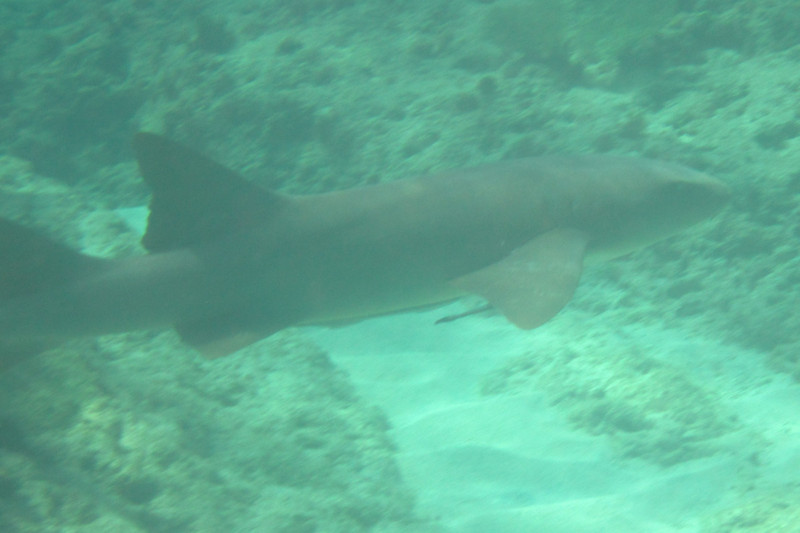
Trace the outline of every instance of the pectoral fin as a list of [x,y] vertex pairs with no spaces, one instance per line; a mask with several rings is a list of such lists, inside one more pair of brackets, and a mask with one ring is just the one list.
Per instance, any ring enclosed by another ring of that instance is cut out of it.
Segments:
[[543,324],[560,311],[571,298],[580,278],[587,241],[585,234],[579,231],[570,229],[556,229],[541,235],[513,251],[510,255],[498,262],[458,278],[450,282],[457,288],[480,295],[506,316],[508,320],[523,329],[533,329]]

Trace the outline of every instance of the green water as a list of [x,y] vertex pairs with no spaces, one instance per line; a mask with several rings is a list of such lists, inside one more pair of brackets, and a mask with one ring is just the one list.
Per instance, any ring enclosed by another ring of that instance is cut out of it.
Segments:
[[559,1],[525,0],[251,0],[163,2],[148,0],[3,0],[0,11],[0,213],[85,253],[110,257],[144,253],[139,241],[150,193],[139,177],[129,140],[137,130],[157,132],[193,146],[265,187],[298,194],[327,191],[506,159],[554,153],[615,153],[674,161],[717,176],[734,190],[730,207],[704,225],[620,259],[587,266],[577,293],[565,310],[543,328],[522,333],[497,314],[483,313],[434,327],[436,319],[478,306],[475,300],[329,329],[292,328],[223,359],[205,361],[172,331],[152,331],[69,341],[0,374],[0,530],[11,532],[499,532],[789,532],[800,528],[800,210],[800,124],[797,103],[800,66],[800,13],[791,0]]

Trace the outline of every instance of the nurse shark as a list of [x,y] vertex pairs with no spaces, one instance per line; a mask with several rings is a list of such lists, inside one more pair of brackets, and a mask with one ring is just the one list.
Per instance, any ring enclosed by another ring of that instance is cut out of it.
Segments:
[[532,329],[551,319],[571,298],[587,259],[616,257],[674,234],[718,213],[728,200],[729,188],[719,180],[683,166],[649,159],[598,155],[548,156],[522,159],[321,194],[295,196],[267,190],[189,148],[152,133],[137,133],[133,142],[142,176],[152,191],[148,226],[142,241],[148,255],[107,259],[80,254],[14,222],[0,219],[0,360],[7,364],[67,339],[152,328],[174,327],[184,341],[208,357],[222,357],[286,327],[356,320],[448,301],[469,293],[479,295],[519,328]]

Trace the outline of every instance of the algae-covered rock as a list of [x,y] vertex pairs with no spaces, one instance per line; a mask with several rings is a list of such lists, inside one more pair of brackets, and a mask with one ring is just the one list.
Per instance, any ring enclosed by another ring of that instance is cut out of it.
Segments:
[[703,522],[703,533],[773,533],[784,532],[789,533],[795,531],[800,523],[800,508],[797,504],[800,494],[796,486],[778,488],[753,495],[747,494],[733,504],[707,517]]
[[422,527],[414,521],[411,498],[393,460],[394,448],[386,433],[388,425],[382,414],[356,397],[344,374],[331,364],[324,353],[288,332],[222,361],[206,363],[180,344],[174,335],[135,334],[103,338],[96,342],[77,342],[45,354],[0,376],[0,495],[0,530],[25,532],[114,530],[121,531],[217,532],[222,531],[351,532]]
[[578,336],[570,341],[520,356],[486,378],[483,389],[486,394],[512,394],[535,390],[545,392],[551,404],[562,410],[575,427],[594,435],[606,435],[621,457],[642,459],[662,465],[669,465],[712,455],[726,448],[717,441],[739,428],[735,416],[721,408],[715,400],[713,392],[694,383],[683,372],[648,354],[646,347],[622,341],[610,335],[590,338]]

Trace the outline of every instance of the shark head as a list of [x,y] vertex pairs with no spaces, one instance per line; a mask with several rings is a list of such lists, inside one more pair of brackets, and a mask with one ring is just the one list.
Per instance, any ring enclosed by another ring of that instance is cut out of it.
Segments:
[[671,234],[715,216],[727,203],[730,196],[730,189],[725,183],[702,172],[675,164],[659,161],[643,160],[642,164],[650,169],[654,178],[655,186],[644,203],[655,223],[662,224],[662,228]]
[[584,218],[582,226],[591,228],[590,252],[605,257],[616,257],[666,238],[711,218],[722,210],[729,200],[730,190],[725,183],[705,173],[676,164],[646,159],[606,158],[602,165],[597,166],[596,177],[604,182],[605,195],[600,198],[589,195],[579,196],[576,205],[576,218]]

